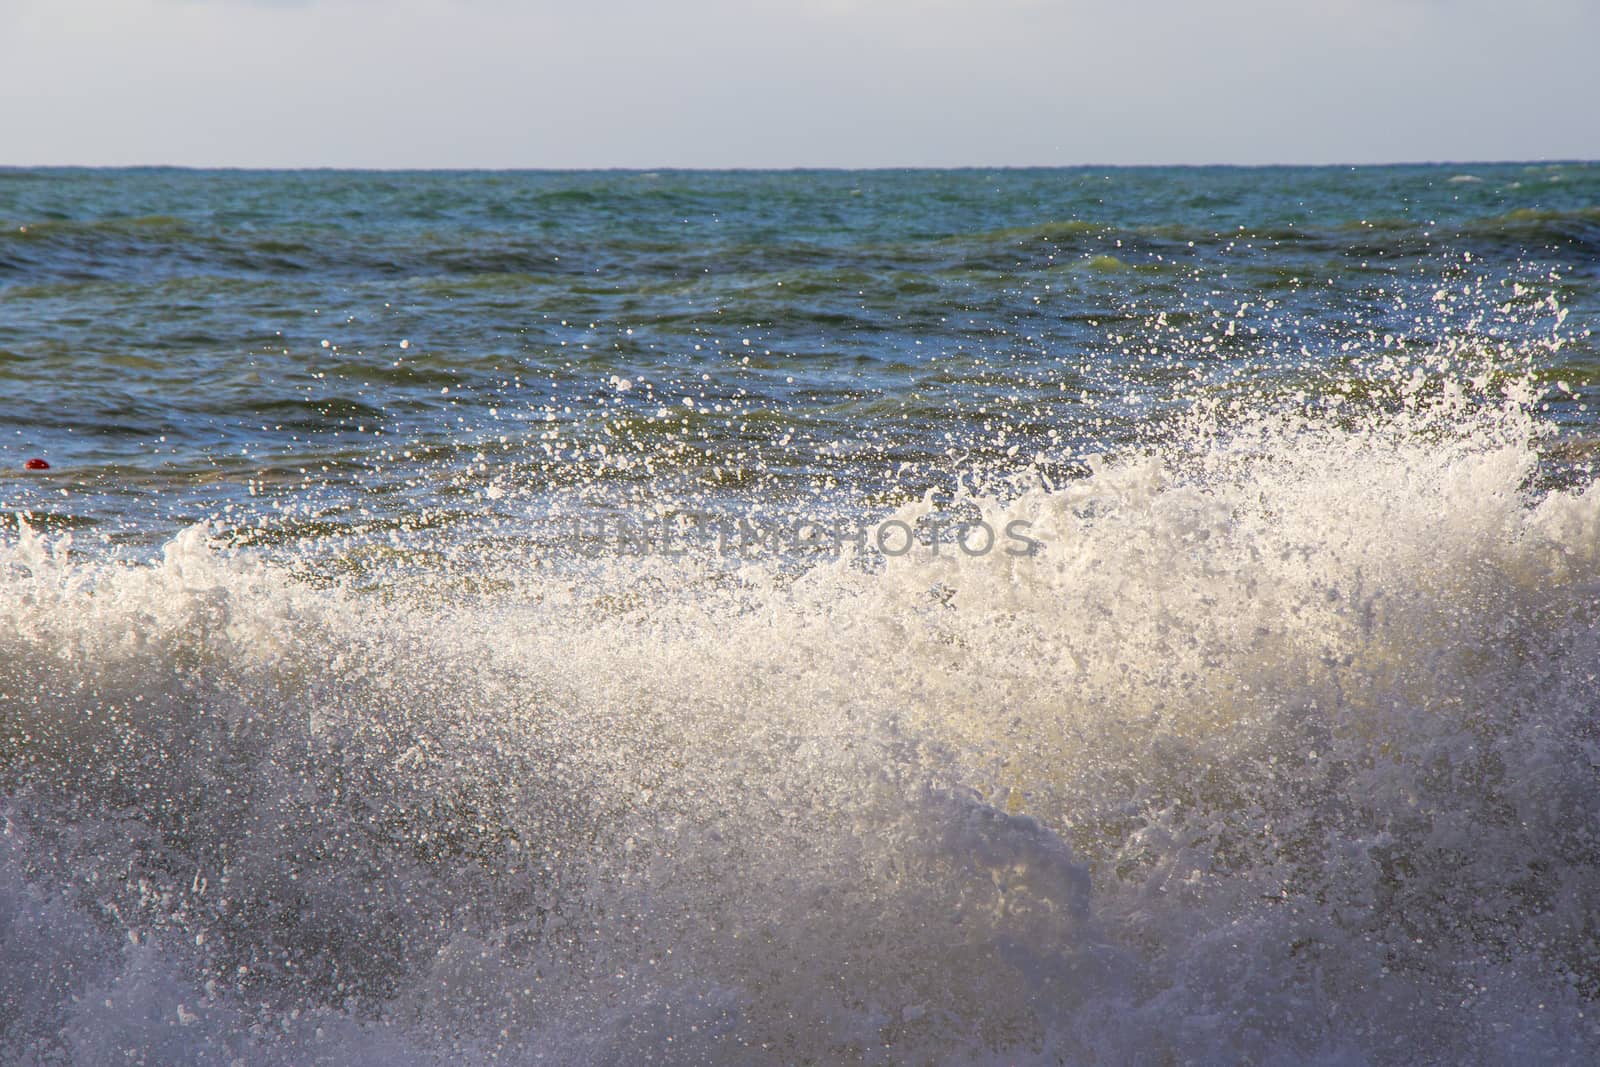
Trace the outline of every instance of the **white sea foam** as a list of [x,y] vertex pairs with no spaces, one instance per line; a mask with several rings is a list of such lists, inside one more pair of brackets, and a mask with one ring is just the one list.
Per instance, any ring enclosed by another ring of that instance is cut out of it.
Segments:
[[612,561],[600,589],[547,568],[505,569],[500,592],[428,597],[322,588],[187,531],[151,567],[91,563],[26,530],[0,551],[0,817],[0,1043],[17,1062],[671,1062],[1570,1062],[1599,1056],[1600,737],[1596,737],[1600,488],[1532,492],[1539,434],[1530,395],[1416,388],[1379,412],[1218,422],[1197,414],[1192,432],[1161,451],[1096,460],[1086,479],[970,499],[996,527],[1023,517],[1047,548],[1037,556],[918,554],[865,571],[847,559],[793,576],[753,563],[732,574],[654,558]]

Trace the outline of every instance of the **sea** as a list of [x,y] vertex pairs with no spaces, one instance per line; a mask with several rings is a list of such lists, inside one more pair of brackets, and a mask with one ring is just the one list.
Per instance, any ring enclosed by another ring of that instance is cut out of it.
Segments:
[[693,172],[419,172],[0,168],[0,1064],[885,1064],[1556,1064],[1600,1061],[1600,163],[1392,166]]

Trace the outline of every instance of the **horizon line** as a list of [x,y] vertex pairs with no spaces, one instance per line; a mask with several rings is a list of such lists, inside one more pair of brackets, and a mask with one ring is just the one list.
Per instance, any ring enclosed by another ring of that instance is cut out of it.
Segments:
[[284,165],[163,163],[0,163],[0,171],[166,171],[292,173],[319,172],[366,173],[524,173],[570,174],[589,173],[798,173],[960,171],[1173,170],[1368,169],[1461,166],[1587,166],[1600,164],[1600,158],[1539,157],[1520,159],[1471,159],[1395,160],[1376,162],[1269,162],[1247,163],[1216,162],[1120,163],[1004,163],[828,165],[824,164],[701,166],[668,165],[524,166],[465,165],[461,166],[382,166],[334,164]]

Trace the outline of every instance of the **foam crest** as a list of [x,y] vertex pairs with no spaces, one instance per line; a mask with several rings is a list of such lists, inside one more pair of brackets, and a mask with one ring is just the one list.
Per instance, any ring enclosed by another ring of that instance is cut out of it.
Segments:
[[150,1060],[615,1062],[652,1055],[670,1062],[1403,1062],[1430,1048],[1439,1058],[1576,1059],[1600,1047],[1590,1008],[1600,992],[1597,697],[1600,489],[1535,490],[1541,428],[1528,393],[1416,386],[1361,410],[1310,404],[1283,418],[1196,418],[1163,448],[1089,460],[1084,478],[969,489],[957,503],[999,529],[1023,520],[1038,553],[916,552],[865,568],[847,559],[800,573],[753,562],[733,572],[662,558],[607,560],[603,595],[559,568],[506,566],[450,598],[319,585],[187,530],[151,565],[91,562],[25,528],[0,551],[1,966],[28,979],[0,999],[0,1037],[25,1060],[113,1061],[129,1049]]

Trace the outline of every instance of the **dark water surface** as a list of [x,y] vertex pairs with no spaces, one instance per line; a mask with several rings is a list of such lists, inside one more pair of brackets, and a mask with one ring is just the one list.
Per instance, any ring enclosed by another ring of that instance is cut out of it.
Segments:
[[[335,525],[406,521],[428,507],[526,517],[525,493],[609,484],[638,496],[740,485],[767,494],[919,491],[968,462],[1065,441],[1050,459],[1122,446],[1200,395],[1289,391],[1367,377],[1361,359],[1390,346],[1495,345],[1548,335],[1553,320],[1527,311],[1553,295],[1568,314],[1566,349],[1540,367],[1587,377],[1596,347],[1584,333],[1600,312],[1600,168],[1580,164],[1455,167],[743,173],[278,173],[147,171],[0,171],[0,497],[62,523],[148,539],[232,507],[233,522],[304,523],[315,486],[318,518]],[[517,491],[509,504],[486,504],[477,491],[497,479]],[[45,485],[17,473],[35,455],[57,471]],[[1587,428],[1588,415],[1563,402],[1561,421]]]

